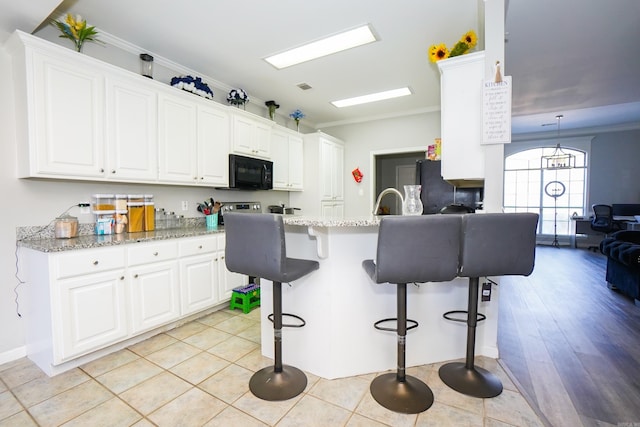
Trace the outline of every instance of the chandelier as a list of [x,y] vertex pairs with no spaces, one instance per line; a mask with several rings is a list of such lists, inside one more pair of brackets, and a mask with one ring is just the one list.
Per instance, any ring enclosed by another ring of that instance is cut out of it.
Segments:
[[541,158],[543,168],[548,169],[566,169],[575,167],[576,157],[572,154],[566,152],[561,148],[559,140],[560,128],[560,121],[563,117],[563,115],[556,115],[557,125],[557,137],[558,141],[554,150],[550,155],[543,155]]

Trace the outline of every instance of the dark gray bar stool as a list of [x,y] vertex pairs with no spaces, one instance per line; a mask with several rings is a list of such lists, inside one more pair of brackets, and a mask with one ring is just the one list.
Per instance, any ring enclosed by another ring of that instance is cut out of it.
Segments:
[[[301,317],[282,312],[282,284],[296,280],[319,268],[319,263],[315,261],[290,258],[286,257],[286,250],[283,219],[281,215],[241,213],[226,213],[224,217],[226,244],[225,258],[227,269],[239,273],[266,279],[273,282],[273,313],[268,316],[274,326],[274,366],[261,369],[252,376],[249,385],[251,391],[255,396],[264,400],[273,401],[287,400],[296,396],[304,390],[307,384],[307,378],[300,369],[282,364],[282,327],[302,327],[305,323]],[[301,322],[294,324],[282,324],[283,315],[294,318]]]
[[[370,386],[370,391],[374,399],[385,408],[400,413],[418,413],[426,410],[433,404],[434,398],[431,389],[420,380],[405,373],[406,331],[418,327],[418,321],[407,319],[407,283],[449,281],[457,276],[461,226],[461,215],[429,215],[425,216],[391,216],[382,218],[379,229],[376,260],[364,260],[362,266],[375,283],[397,283],[397,317],[380,320],[373,325],[378,329],[397,332],[397,372],[380,375],[373,380]],[[382,322],[396,321],[396,328],[381,327]]]
[[[536,232],[538,215],[531,213],[489,213],[485,214],[467,214],[462,217],[462,244],[459,277],[469,277],[468,311],[451,311],[444,314],[445,319],[467,322],[466,363],[456,362],[443,365],[439,370],[439,375],[443,382],[451,388],[461,393],[475,397],[484,398],[494,397],[502,393],[502,384],[497,377],[484,369],[474,366],[476,326],[478,321],[484,320],[485,316],[478,313],[478,289],[480,277],[511,275],[529,275],[533,270],[534,265]],[[466,313],[466,319],[454,319],[451,314]]]

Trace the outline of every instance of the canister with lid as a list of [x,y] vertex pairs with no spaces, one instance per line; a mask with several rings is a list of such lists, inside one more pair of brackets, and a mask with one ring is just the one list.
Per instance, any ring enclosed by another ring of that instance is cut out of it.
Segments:
[[115,210],[115,196],[112,194],[94,194],[92,197],[92,211],[96,212],[97,211],[111,211]]
[[127,210],[127,206],[128,196],[125,194],[116,194],[115,197],[115,210],[119,211],[126,210]]
[[77,236],[78,230],[78,218],[65,214],[56,218],[55,223],[54,230],[56,238],[72,238]]
[[140,232],[144,230],[144,195],[128,195],[127,201],[128,217],[128,232]]
[[144,197],[144,231],[155,231],[155,207],[153,195],[145,194]]

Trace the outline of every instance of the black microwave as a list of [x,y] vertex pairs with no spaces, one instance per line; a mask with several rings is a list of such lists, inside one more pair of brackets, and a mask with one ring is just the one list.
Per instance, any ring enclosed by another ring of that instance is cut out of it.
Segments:
[[229,188],[242,189],[269,190],[273,188],[273,162],[266,160],[230,154],[229,157]]

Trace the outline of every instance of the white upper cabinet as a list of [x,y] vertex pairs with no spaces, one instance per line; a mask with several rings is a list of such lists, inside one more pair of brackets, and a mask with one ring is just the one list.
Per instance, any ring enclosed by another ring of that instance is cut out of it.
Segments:
[[159,98],[159,178],[160,182],[193,183],[198,183],[197,158],[197,109],[196,104],[182,97],[167,93],[160,93]]
[[267,159],[271,158],[271,134],[273,122],[267,120],[246,112],[232,108],[232,149],[235,153],[253,157],[259,157]]
[[114,74],[107,77],[106,82],[107,118],[107,136],[108,158],[107,177],[111,179],[137,181],[156,181],[158,177],[157,130],[158,130],[157,92],[146,85],[142,85],[126,76],[121,77]]
[[303,190],[304,154],[303,145],[303,139],[300,133],[274,128],[271,135],[271,156],[274,163],[273,182],[273,189],[276,190],[298,191]]
[[209,106],[201,105],[198,108],[197,134],[198,172],[199,183],[203,184],[221,186],[228,186],[229,180],[229,150],[228,146],[230,137],[230,120],[228,111],[218,106],[214,105]]
[[442,177],[446,180],[475,180],[484,179],[484,148],[481,144],[482,136],[482,84],[485,69],[484,52],[482,51],[443,60],[437,62],[441,75],[441,137],[442,141],[441,156],[441,168]]

